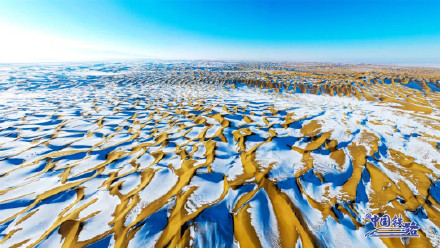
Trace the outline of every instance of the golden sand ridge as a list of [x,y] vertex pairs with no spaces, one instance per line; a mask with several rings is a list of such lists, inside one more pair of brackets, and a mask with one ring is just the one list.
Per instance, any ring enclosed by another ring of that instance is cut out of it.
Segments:
[[[185,63],[105,64],[77,66],[54,65],[43,67],[11,68],[9,74],[1,76],[0,111],[0,247],[159,247],[340,247],[355,244],[367,247],[440,247],[440,96],[439,69],[424,68],[385,67],[362,65],[191,62]],[[366,220],[367,213],[403,217],[404,222],[415,221],[420,227],[417,238],[367,238],[364,234],[372,228]]]

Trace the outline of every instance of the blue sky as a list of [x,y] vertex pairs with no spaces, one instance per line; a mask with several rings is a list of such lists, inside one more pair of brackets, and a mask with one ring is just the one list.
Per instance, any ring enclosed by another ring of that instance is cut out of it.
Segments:
[[440,64],[440,1],[357,0],[345,1],[316,1],[312,0],[276,1],[230,1],[196,1],[74,0],[1,0],[0,5],[0,28],[2,35],[0,42],[0,62],[13,62],[123,58],[196,59],[229,59],[352,62],[410,64]]

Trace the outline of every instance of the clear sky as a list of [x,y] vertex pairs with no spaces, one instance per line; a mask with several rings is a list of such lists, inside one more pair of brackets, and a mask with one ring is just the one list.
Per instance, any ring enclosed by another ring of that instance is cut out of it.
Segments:
[[255,1],[246,0],[238,1],[227,0],[219,1],[205,0],[191,1],[81,0],[0,0],[0,62],[66,61],[73,60],[95,60],[115,58],[201,59],[281,60],[319,62],[354,62],[408,64],[440,64],[440,1],[360,0],[335,1],[331,0]]

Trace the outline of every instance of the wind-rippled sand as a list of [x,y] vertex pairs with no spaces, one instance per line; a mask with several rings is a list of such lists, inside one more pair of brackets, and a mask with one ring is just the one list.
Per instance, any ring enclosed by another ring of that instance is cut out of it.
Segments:
[[[118,64],[82,65],[11,66],[0,71],[0,247],[236,247],[353,247],[440,247],[440,89],[438,81],[424,78],[387,76],[383,73],[345,74],[330,75],[283,69],[272,65],[266,68],[236,64],[196,63],[156,64],[150,63],[131,65]],[[414,221],[420,226],[419,237],[403,240],[396,238],[366,238],[364,234],[374,227],[364,219],[367,213],[377,214],[402,215],[405,222]]]

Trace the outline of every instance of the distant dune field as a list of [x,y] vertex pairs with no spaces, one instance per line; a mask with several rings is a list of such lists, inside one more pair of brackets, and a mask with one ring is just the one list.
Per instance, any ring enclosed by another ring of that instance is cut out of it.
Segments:
[[[314,247],[429,247],[440,247],[440,69],[409,67],[362,65],[211,62],[172,62],[166,63],[133,63],[45,65],[2,65],[0,72],[0,247]],[[366,219],[368,214],[402,216],[404,222],[414,222],[419,226],[418,237],[402,238],[365,237],[375,227]]]

